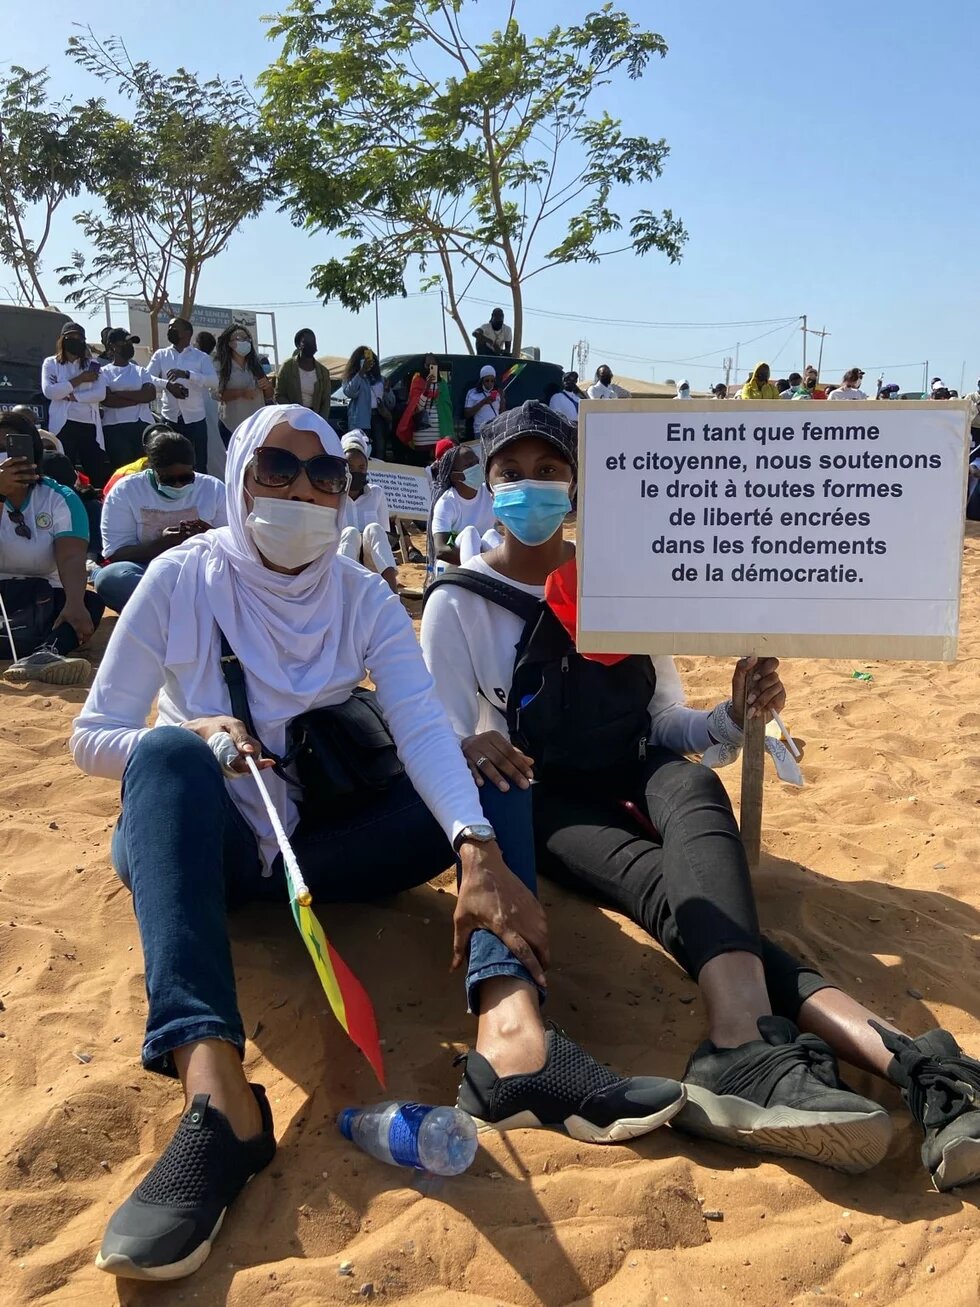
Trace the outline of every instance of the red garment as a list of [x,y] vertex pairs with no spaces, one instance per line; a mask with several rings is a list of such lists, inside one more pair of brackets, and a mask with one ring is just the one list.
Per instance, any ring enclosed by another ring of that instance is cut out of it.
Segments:
[[[545,601],[574,642],[577,636],[577,563],[574,556],[548,576],[545,586]],[[612,666],[630,656],[613,654],[587,653],[583,657],[607,666]]]
[[441,438],[434,447],[434,456],[435,460],[439,459],[447,452],[455,447],[455,442],[448,438]]

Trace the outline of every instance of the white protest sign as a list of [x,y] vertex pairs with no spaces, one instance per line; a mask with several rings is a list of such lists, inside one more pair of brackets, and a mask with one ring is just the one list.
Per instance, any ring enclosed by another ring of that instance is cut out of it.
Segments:
[[672,402],[633,400],[583,402],[580,409],[578,647],[585,652],[627,652],[953,660],[956,654],[970,406],[946,402]]
[[372,484],[380,486],[384,492],[391,516],[395,518],[426,521],[429,515],[431,499],[431,479],[425,469],[373,460],[369,462],[369,479]]

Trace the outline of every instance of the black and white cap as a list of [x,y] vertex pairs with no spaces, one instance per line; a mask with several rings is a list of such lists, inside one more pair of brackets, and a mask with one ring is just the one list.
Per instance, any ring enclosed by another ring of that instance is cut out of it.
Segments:
[[491,459],[509,445],[527,436],[535,436],[553,445],[571,465],[577,471],[578,440],[576,427],[548,406],[538,401],[529,400],[519,407],[505,412],[484,425],[481,432],[485,467],[489,467]]

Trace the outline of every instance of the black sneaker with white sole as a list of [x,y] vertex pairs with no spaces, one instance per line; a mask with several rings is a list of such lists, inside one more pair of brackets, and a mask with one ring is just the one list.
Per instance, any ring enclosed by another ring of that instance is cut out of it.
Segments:
[[889,1079],[900,1087],[904,1102],[925,1133],[921,1156],[937,1190],[943,1191],[980,1180],[980,1062],[964,1054],[953,1036],[943,1029],[933,1030],[913,1040],[872,1023],[893,1058],[887,1072]]
[[641,1136],[670,1120],[685,1102],[684,1087],[676,1081],[654,1077],[620,1077],[601,1064],[555,1027],[547,1030],[545,1063],[537,1072],[499,1077],[483,1055],[472,1051],[458,1059],[466,1064],[456,1104],[473,1117],[479,1129],[507,1130],[530,1127],[563,1127],[573,1138],[589,1143],[615,1143]]
[[159,1160],[132,1194],[111,1216],[96,1262],[98,1268],[120,1277],[147,1280],[174,1280],[195,1272],[207,1258],[228,1208],[251,1178],[271,1162],[276,1150],[272,1117],[263,1087],[251,1085],[262,1115],[263,1131],[245,1142],[236,1136],[223,1113],[209,1105],[209,1094],[196,1095]]
[[694,1051],[684,1077],[688,1101],[672,1124],[683,1131],[756,1151],[809,1159],[839,1170],[858,1174],[884,1159],[892,1134],[891,1118],[881,1106],[849,1091],[839,1080],[836,1060],[830,1047],[816,1036],[800,1033],[791,1021],[768,1015],[757,1020],[761,1038],[728,1050],[707,1041]]

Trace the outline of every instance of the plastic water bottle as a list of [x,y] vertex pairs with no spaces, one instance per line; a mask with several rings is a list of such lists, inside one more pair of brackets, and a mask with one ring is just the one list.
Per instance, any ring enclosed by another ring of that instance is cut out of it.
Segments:
[[411,1102],[384,1102],[371,1107],[345,1109],[337,1120],[341,1133],[368,1154],[388,1164],[409,1167],[443,1176],[454,1176],[465,1172],[473,1162],[478,1145],[476,1124],[468,1114],[456,1107],[433,1107]]

